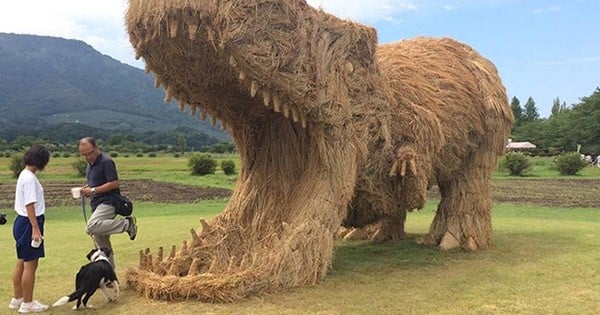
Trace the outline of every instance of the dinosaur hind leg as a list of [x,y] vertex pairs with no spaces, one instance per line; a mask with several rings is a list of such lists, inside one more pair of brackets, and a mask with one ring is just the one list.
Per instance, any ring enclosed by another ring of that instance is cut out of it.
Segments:
[[459,247],[467,251],[474,251],[481,248],[489,247],[492,238],[491,215],[492,204],[491,199],[491,176],[496,160],[496,156],[481,152],[474,155],[469,168],[462,168],[467,173],[445,180],[438,180],[441,197],[434,220],[431,225],[429,234],[416,241],[420,243],[439,246],[443,251]]

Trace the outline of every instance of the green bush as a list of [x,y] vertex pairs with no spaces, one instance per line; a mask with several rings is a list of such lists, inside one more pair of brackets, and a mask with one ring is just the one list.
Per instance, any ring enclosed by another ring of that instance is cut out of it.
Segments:
[[77,173],[78,176],[82,177],[86,175],[86,171],[87,163],[83,158],[78,158],[74,162],[70,163]]
[[175,158],[179,158],[181,155],[179,153],[175,153],[174,156]]
[[18,178],[19,175],[22,170],[26,167],[25,163],[23,159],[23,155],[21,154],[16,154],[11,157],[11,161],[9,167],[9,168],[12,172],[14,178]]
[[217,164],[216,160],[209,155],[205,154],[196,154],[191,156],[188,162],[188,166],[190,170],[192,175],[201,175],[199,176],[210,174],[214,174],[216,169]]
[[156,157],[157,156],[156,153],[152,152],[150,153],[148,153],[148,157]]
[[4,152],[4,157],[8,158],[11,157],[11,153],[7,151],[8,152]]
[[60,153],[56,152],[52,154],[52,157],[54,158],[58,158],[62,155]]
[[581,156],[581,155],[575,152],[570,153],[566,153],[559,156],[555,161],[555,166],[556,170],[558,170],[561,175],[573,175],[577,174],[580,170],[584,169],[588,164]]
[[110,152],[109,155],[110,153],[110,157],[114,158],[118,157],[119,153],[118,155],[118,152]]
[[529,158],[524,155],[524,154],[516,152],[508,152],[502,160],[501,163],[501,168],[508,171],[511,176],[523,176],[532,169],[532,164]]
[[223,160],[220,165],[221,167],[221,168],[226,175],[230,175],[235,174],[235,164],[233,160]]
[[69,153],[64,153],[62,156],[65,158],[68,158],[72,155]]
[[142,153],[138,153],[136,156],[139,158],[144,156],[144,154]]

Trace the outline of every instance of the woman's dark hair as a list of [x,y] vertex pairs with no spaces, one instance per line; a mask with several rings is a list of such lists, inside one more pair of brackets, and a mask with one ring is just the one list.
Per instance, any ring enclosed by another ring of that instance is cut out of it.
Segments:
[[28,149],[23,157],[23,161],[24,161],[26,165],[32,166],[36,166],[38,170],[43,170],[48,163],[50,155],[48,150],[44,146],[40,145],[34,145]]

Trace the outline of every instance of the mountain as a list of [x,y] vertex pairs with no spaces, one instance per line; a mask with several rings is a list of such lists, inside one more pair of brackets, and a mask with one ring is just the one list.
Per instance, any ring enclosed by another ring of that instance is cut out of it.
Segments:
[[201,121],[198,116],[191,117],[188,110],[182,114],[174,104],[164,104],[164,90],[154,88],[154,79],[140,69],[127,65],[97,51],[83,41],[44,36],[24,35],[0,33],[0,137],[10,140],[17,135],[44,136],[55,134],[71,134],[75,136],[118,133],[139,134],[156,134],[178,131],[198,133],[205,135],[208,142],[216,142],[229,139],[227,135],[209,123]]

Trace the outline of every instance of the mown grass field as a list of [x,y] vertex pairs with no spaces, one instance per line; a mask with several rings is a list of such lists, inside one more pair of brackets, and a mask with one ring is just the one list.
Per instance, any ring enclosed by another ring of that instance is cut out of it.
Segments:
[[[424,210],[409,214],[407,224],[408,240],[372,246],[366,242],[337,242],[331,273],[319,284],[256,297],[230,304],[210,304],[193,301],[181,302],[152,301],[124,288],[120,303],[107,303],[99,293],[90,300],[98,308],[79,312],[86,314],[196,314],[201,313],[224,314],[504,314],[512,313],[537,314],[596,314],[600,308],[600,208],[567,208],[505,203],[496,204],[493,213],[494,243],[491,249],[474,253],[458,251],[442,252],[437,249],[414,244],[413,239],[427,231],[434,214],[435,204],[431,201]],[[160,246],[168,247],[189,238],[189,228],[197,228],[199,219],[212,217],[224,208],[226,199],[194,203],[176,204],[138,203],[135,210],[140,226],[138,238],[132,243],[125,234],[112,237],[117,254],[117,271],[123,283],[125,270],[137,264],[139,251],[148,247],[155,251]],[[83,218],[80,207],[58,207],[47,210],[46,257],[40,262],[35,297],[45,303],[52,303],[61,296],[72,291],[75,273],[85,261],[85,255],[92,245],[91,240],[85,235]],[[231,188],[233,182],[221,173],[207,178],[195,178],[187,175],[187,158],[160,157],[154,158],[116,158],[121,178],[149,178],[192,185],[220,185]],[[0,268],[0,297],[7,303],[12,293],[11,274],[14,264],[14,248],[10,224],[0,227]],[[68,174],[68,159],[52,159],[46,171],[40,175],[41,181],[82,180]],[[600,172],[590,168],[580,177],[595,180],[600,194]],[[11,181],[4,165],[6,159],[0,159],[0,177],[2,184]],[[73,314],[68,307],[51,309],[50,314]],[[559,176],[548,171],[537,179],[555,179]],[[10,222],[15,217],[11,209],[1,209],[9,214]],[[0,307],[0,314],[11,313],[8,309]],[[522,180],[523,187],[527,188],[528,180]],[[501,173],[494,180],[503,180]]]

